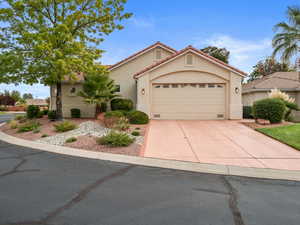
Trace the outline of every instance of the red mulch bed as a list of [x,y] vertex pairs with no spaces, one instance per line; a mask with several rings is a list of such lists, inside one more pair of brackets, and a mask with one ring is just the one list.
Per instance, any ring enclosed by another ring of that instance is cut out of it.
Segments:
[[284,121],[280,123],[274,124],[270,124],[269,122],[265,121],[261,121],[260,123],[256,123],[255,120],[243,120],[245,121],[240,122],[244,125],[249,127],[253,129],[264,128],[278,127],[283,126],[290,125],[294,124],[292,122],[288,122]]
[[97,144],[96,141],[96,137],[90,136],[79,136],[81,137],[77,137],[77,142],[67,143],[64,146],[80,149],[82,149],[99,152],[104,152],[108,153],[121,154],[133,156],[140,156],[141,146],[137,144],[131,144],[130,146],[126,147],[119,147],[115,148],[109,147],[102,145]]

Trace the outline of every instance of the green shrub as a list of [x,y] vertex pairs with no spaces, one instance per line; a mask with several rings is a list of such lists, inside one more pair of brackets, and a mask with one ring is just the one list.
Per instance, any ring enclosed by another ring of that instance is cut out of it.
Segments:
[[71,111],[71,117],[74,118],[80,118],[81,117],[81,113],[80,109],[76,108],[73,108],[69,111]]
[[41,138],[49,137],[49,135],[47,134],[43,134],[42,133]]
[[106,112],[107,110],[107,103],[106,102],[102,102],[100,106],[100,111],[102,112]]
[[8,108],[5,106],[0,106],[0,111],[8,111]]
[[40,112],[40,108],[37,106],[33,105],[29,105],[27,108],[26,114],[27,118],[31,119],[36,118],[37,118]]
[[135,139],[130,137],[128,134],[120,132],[112,131],[106,135],[96,139],[97,143],[100,145],[107,145],[111,147],[124,147],[128,146],[133,143]]
[[77,141],[77,138],[75,137],[71,137],[67,139],[66,142],[67,143],[71,143]]
[[133,111],[128,114],[129,123],[130,122],[132,124],[147,124],[149,122],[149,118],[147,114],[143,112],[139,111]]
[[140,132],[137,131],[133,131],[131,134],[131,135],[136,136],[140,136]]
[[56,124],[52,125],[55,127],[55,131],[58,132],[64,132],[76,129],[77,127],[78,126],[70,121],[66,121],[68,120],[61,122],[60,122]]
[[254,102],[253,107],[253,115],[255,119],[262,119],[269,120],[271,124],[272,123],[280,123],[283,119],[285,114],[286,108],[285,104],[282,100],[273,98],[266,98],[268,99],[264,99]]
[[18,132],[27,132],[32,131],[39,128],[40,127],[40,123],[34,120],[30,120],[32,121],[29,121],[19,126],[18,127]]
[[133,105],[134,105],[132,100],[128,99],[116,98],[111,101],[111,108],[113,111],[116,110],[121,110],[128,111],[133,110]]
[[140,127],[136,127],[135,130],[140,130],[141,128]]
[[246,119],[253,119],[252,112],[252,106],[243,106],[243,118]]
[[53,121],[56,120],[57,117],[56,112],[55,110],[52,110],[48,112],[48,119]]
[[44,115],[48,115],[49,110],[47,109],[45,109],[42,111]]
[[110,112],[106,112],[104,115],[105,118],[109,118],[114,117],[120,118],[124,116],[124,113],[121,111],[108,111]]
[[128,119],[126,117],[122,117],[118,119],[113,126],[113,128],[121,131],[125,131],[129,129],[130,127]]
[[9,120],[9,125],[11,129],[16,129],[18,126],[18,122],[15,120],[11,120],[10,122]]
[[44,112],[43,111],[39,111],[38,115],[37,113],[37,118],[43,118],[44,114]]

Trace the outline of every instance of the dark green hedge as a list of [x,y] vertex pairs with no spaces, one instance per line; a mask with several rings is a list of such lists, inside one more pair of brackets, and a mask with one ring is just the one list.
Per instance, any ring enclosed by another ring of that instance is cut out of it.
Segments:
[[133,101],[129,99],[125,99],[117,98],[118,99],[113,99],[111,102],[111,108],[113,111],[116,110],[121,110],[128,111],[133,110]]
[[254,102],[253,107],[253,115],[255,119],[262,119],[269,120],[271,124],[272,123],[280,123],[283,119],[285,114],[286,108],[285,104],[282,100],[278,99],[267,98]]
[[243,118],[246,119],[253,119],[252,110],[252,106],[243,106]]
[[149,118],[147,114],[141,111],[132,111],[127,114],[127,118],[128,117],[130,123],[133,124],[147,124],[149,122]]

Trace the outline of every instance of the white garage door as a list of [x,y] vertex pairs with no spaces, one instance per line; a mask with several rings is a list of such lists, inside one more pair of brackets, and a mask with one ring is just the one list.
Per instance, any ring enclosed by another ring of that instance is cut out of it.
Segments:
[[224,119],[225,115],[225,88],[225,84],[197,84],[195,83],[191,84],[152,84],[152,119],[194,119],[207,120]]

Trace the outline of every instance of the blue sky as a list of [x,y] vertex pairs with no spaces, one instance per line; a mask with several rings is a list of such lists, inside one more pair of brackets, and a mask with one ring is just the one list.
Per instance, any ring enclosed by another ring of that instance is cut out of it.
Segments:
[[[184,1],[180,0],[152,0],[148,1],[140,0],[128,0],[126,7],[126,11],[134,13],[133,17],[124,23],[125,28],[121,31],[117,31],[106,37],[104,42],[99,45],[99,48],[106,51],[101,60],[103,64],[113,64],[120,60],[157,41],[160,41],[176,49],[181,49],[189,45],[200,48],[210,45],[214,45],[220,47],[226,47],[231,53],[230,64],[249,73],[258,60],[270,55],[272,51],[271,40],[274,34],[273,27],[276,23],[286,20],[285,17],[287,6],[300,5],[300,0],[229,0],[225,1],[221,0],[213,1],[188,0]],[[49,89],[41,85],[32,85],[34,86],[21,85],[17,86],[0,84],[0,92],[5,89],[13,90],[14,89],[21,91],[22,93],[29,92],[33,93],[34,97],[47,97],[49,94]]]

